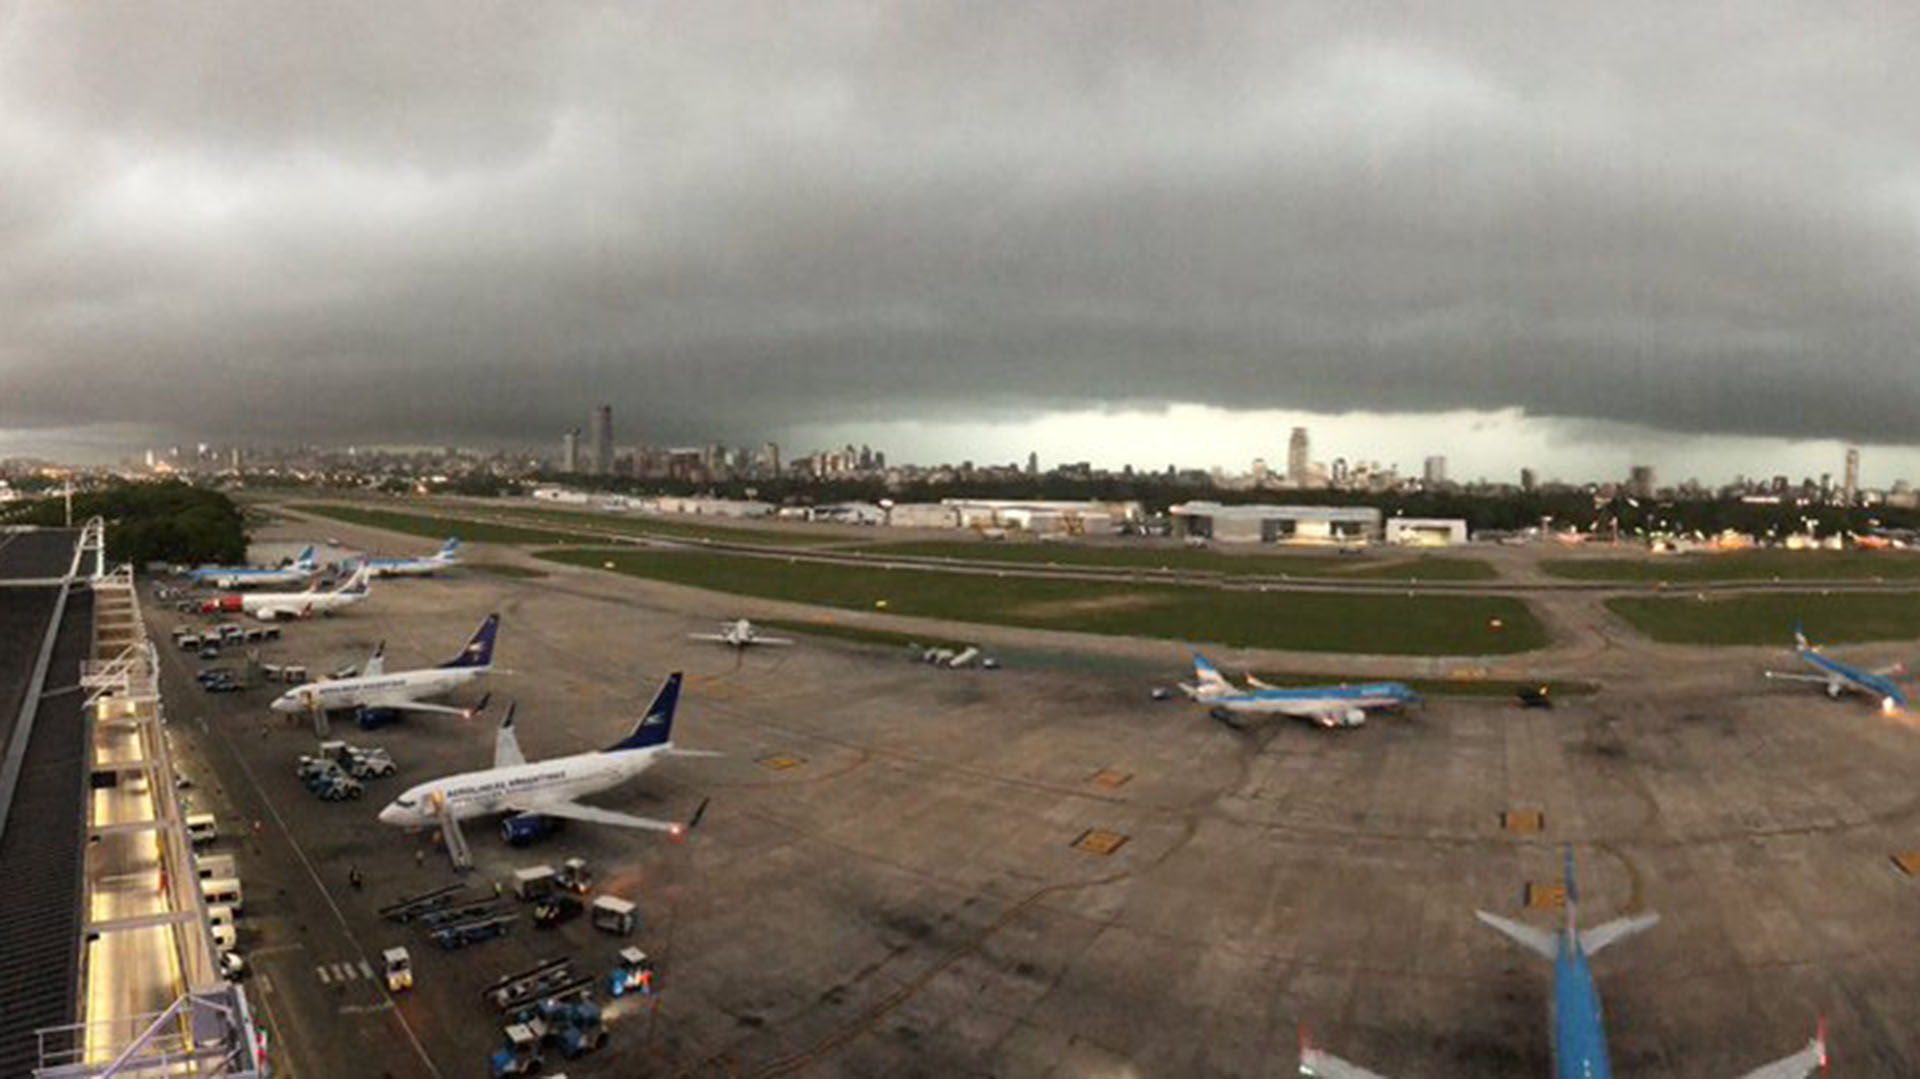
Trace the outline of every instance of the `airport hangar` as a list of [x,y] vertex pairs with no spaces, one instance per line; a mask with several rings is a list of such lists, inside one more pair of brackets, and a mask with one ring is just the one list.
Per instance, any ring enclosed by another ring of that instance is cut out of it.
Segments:
[[1443,546],[1467,542],[1468,534],[1464,519],[1383,517],[1378,508],[1365,506],[1325,506],[1260,504],[1228,505],[1198,500],[1170,507],[1177,536],[1229,544],[1319,544],[1349,546],[1379,543],[1408,546]]

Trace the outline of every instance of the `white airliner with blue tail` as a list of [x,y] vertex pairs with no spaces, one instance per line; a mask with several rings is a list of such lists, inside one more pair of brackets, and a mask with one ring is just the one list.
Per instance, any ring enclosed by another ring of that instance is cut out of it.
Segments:
[[355,677],[317,680],[288,690],[270,704],[272,711],[289,714],[356,709],[395,712],[436,712],[470,718],[485,708],[485,700],[471,708],[431,703],[421,698],[443,696],[493,673],[493,653],[501,616],[490,613],[456,657],[431,668],[387,672],[384,665],[384,641],[379,644]]
[[1261,682],[1249,676],[1247,688],[1236,687],[1204,656],[1194,653],[1195,682],[1179,686],[1192,700],[1209,705],[1211,714],[1224,719],[1239,716],[1286,716],[1308,720],[1323,728],[1356,727],[1364,724],[1371,711],[1402,709],[1421,700],[1418,694],[1401,682],[1385,682],[1280,688]]
[[674,747],[671,730],[683,677],[678,671],[666,678],[649,707],[624,738],[605,749],[529,763],[520,749],[515,728],[514,707],[510,707],[497,732],[493,767],[424,782],[408,789],[378,813],[381,822],[402,827],[456,827],[459,821],[480,815],[503,814],[503,831],[512,843],[517,826],[534,827],[538,818],[554,818],[666,832],[677,840],[697,824],[704,810],[704,802],[687,822],[661,821],[583,804],[576,799],[624,784],[666,757],[718,755]]
[[1819,673],[1765,671],[1768,679],[1809,682],[1823,685],[1828,697],[1835,699],[1849,691],[1861,693],[1877,700],[1882,711],[1889,715],[1905,711],[1909,706],[1909,697],[1905,690],[1894,681],[1892,676],[1903,673],[1903,667],[1896,665],[1872,671],[1864,670],[1830,658],[1809,642],[1801,626],[1797,624],[1794,629],[1795,655]]
[[[1555,976],[1551,1012],[1552,1043],[1555,1079],[1612,1079],[1601,1003],[1587,959],[1607,947],[1655,925],[1659,915],[1651,913],[1617,919],[1589,929],[1579,928],[1573,852],[1569,847],[1565,857],[1565,926],[1551,932],[1481,911],[1475,913],[1481,921],[1554,964]],[[1798,1052],[1747,1073],[1740,1079],[1802,1079],[1827,1065],[1825,1026],[1821,1021],[1812,1040]],[[1299,1075],[1326,1079],[1383,1079],[1379,1075],[1309,1045],[1302,1033]]]
[[226,589],[275,586],[302,583],[318,572],[319,564],[315,557],[315,548],[309,545],[288,565],[272,568],[248,567],[201,567],[188,571],[187,577],[196,583]]
[[412,576],[429,576],[440,570],[451,568],[459,564],[460,541],[457,536],[448,538],[439,550],[433,555],[414,558],[372,558],[367,561],[374,577]]

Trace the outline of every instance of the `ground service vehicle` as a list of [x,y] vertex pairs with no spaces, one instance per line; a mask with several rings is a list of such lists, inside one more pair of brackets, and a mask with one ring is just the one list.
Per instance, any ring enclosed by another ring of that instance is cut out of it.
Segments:
[[410,989],[414,983],[409,951],[404,947],[395,947],[383,950],[386,984],[389,992],[401,992]]
[[217,826],[215,817],[210,813],[189,814],[185,819],[186,828],[191,842],[196,845],[213,841],[217,836]]
[[495,1079],[535,1075],[540,1071],[544,1063],[539,1052],[539,1041],[530,1028],[523,1024],[512,1024],[505,1028],[505,1044],[490,1056],[490,1075]]
[[590,920],[595,929],[621,936],[630,935],[639,922],[636,904],[619,897],[602,895],[594,900],[590,909]]
[[432,931],[431,938],[436,945],[447,950],[452,950],[506,935],[515,915],[505,914],[448,926]]
[[557,892],[536,902],[533,911],[533,922],[537,928],[552,928],[579,916],[585,909],[584,903],[577,896],[567,892]]
[[611,996],[620,997],[630,993],[651,994],[653,986],[654,965],[645,952],[635,946],[619,950],[615,967],[609,976],[608,991]]
[[554,892],[558,877],[557,872],[549,865],[541,865],[515,870],[513,874],[513,890],[516,898],[526,901],[542,899]]

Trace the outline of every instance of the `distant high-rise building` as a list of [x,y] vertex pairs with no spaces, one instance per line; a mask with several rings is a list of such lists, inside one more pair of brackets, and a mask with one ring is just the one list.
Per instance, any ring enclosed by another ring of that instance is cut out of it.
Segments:
[[1859,464],[1859,448],[1850,446],[1846,451],[1842,498],[1843,504],[1850,506],[1855,504],[1858,496]]
[[1523,467],[1520,471],[1520,486],[1523,492],[1533,493],[1537,486],[1537,477],[1535,471],[1531,468]]
[[1026,470],[1028,477],[1038,476],[1038,462],[1037,451],[1030,451],[1027,462]]
[[595,407],[590,416],[589,441],[593,473],[599,475],[611,475],[614,459],[614,442],[611,405],[602,404]]
[[761,447],[758,464],[760,470],[769,476],[776,477],[781,473],[781,466],[780,450],[776,443],[768,442]]
[[1447,461],[1445,456],[1439,455],[1433,455],[1425,457],[1423,467],[1423,479],[1425,486],[1431,488],[1445,485],[1447,481],[1446,468]]
[[561,472],[569,474],[577,474],[580,470],[580,430],[577,428],[567,431],[563,436],[561,462]]
[[1255,458],[1252,463],[1251,470],[1251,479],[1253,486],[1257,488],[1264,487],[1269,483],[1270,475],[1268,464],[1264,458]]
[[1294,427],[1291,432],[1288,453],[1287,479],[1290,486],[1303,487],[1307,484],[1310,447],[1308,431],[1307,427]]
[[1628,487],[1629,493],[1640,499],[1652,499],[1655,489],[1655,475],[1653,465],[1636,465],[1631,467]]

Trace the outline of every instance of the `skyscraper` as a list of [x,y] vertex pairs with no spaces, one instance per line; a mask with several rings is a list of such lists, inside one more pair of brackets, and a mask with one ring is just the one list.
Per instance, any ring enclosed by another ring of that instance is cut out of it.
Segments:
[[611,405],[601,404],[594,408],[590,417],[589,434],[590,450],[592,457],[592,473],[599,475],[611,475],[614,460],[612,418]]
[[580,430],[576,428],[566,432],[563,437],[561,463],[561,471],[568,474],[577,474],[580,470]]
[[1289,441],[1287,479],[1290,485],[1296,487],[1305,487],[1308,477],[1309,455],[1309,439],[1307,427],[1293,427]]
[[1423,467],[1423,479],[1425,487],[1432,488],[1442,486],[1447,483],[1447,458],[1442,455],[1433,455],[1425,457]]
[[1850,506],[1856,505],[1858,490],[1859,448],[1850,446],[1846,451],[1842,498],[1843,505]]
[[1520,471],[1520,486],[1522,491],[1530,493],[1536,489],[1537,483],[1537,478],[1535,470],[1524,466]]
[[1635,497],[1643,500],[1653,498],[1655,491],[1655,473],[1652,465],[1636,465],[1631,467],[1628,487],[1631,494]]

